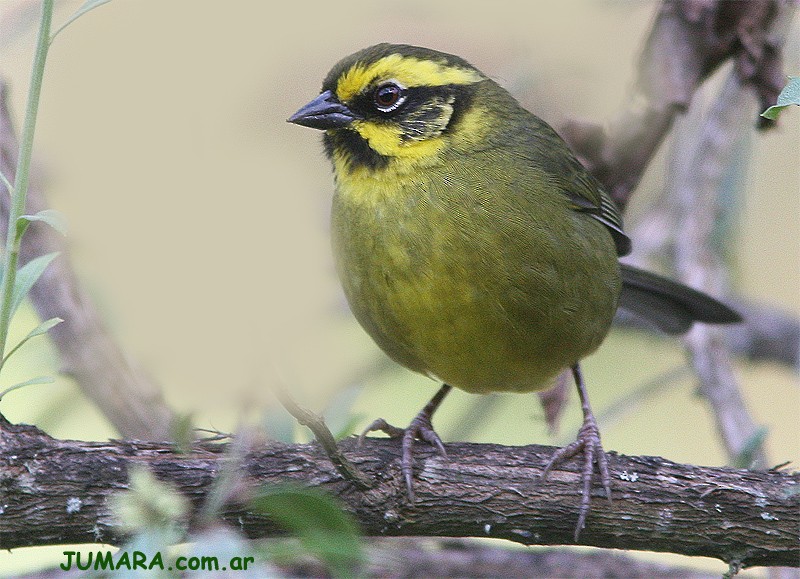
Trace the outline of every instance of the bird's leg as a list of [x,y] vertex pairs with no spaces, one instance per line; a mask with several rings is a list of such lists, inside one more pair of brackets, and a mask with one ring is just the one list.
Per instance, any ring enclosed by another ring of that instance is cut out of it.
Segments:
[[590,508],[591,498],[591,485],[596,464],[600,474],[600,480],[603,486],[607,497],[611,502],[610,477],[606,454],[602,447],[599,430],[589,403],[588,395],[579,365],[575,364],[572,369],[581,402],[584,420],[575,442],[555,452],[545,468],[542,476],[544,480],[553,467],[578,454],[583,454],[583,467],[581,475],[582,483],[582,498],[580,506],[579,515],[574,537],[577,543],[580,532],[585,526],[585,520]]
[[452,387],[444,383],[439,390],[412,421],[405,430],[388,424],[384,419],[377,419],[366,428],[359,437],[358,445],[362,443],[367,434],[374,431],[381,431],[393,438],[402,438],[402,449],[401,470],[405,480],[409,499],[414,503],[415,497],[412,484],[413,446],[415,440],[425,441],[435,447],[442,456],[447,456],[444,446],[440,438],[433,428],[431,420],[432,416]]

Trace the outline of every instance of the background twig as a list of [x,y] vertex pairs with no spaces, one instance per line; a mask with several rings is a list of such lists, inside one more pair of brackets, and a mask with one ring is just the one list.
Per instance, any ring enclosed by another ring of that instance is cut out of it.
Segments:
[[[593,125],[570,122],[563,130],[566,138],[623,208],[656,150],[680,114],[697,105],[696,92],[707,77],[728,59],[734,63],[713,107],[699,130],[683,131],[674,147],[676,155],[669,171],[663,205],[643,235],[640,227],[633,240],[645,239],[644,250],[660,249],[674,241],[678,277],[692,286],[719,297],[728,294],[722,258],[714,248],[715,224],[720,217],[726,172],[738,165],[734,157],[745,132],[758,119],[755,99],[762,110],[775,99],[784,82],[780,50],[796,5],[788,0],[755,0],[751,2],[697,2],[668,0],[663,3],[647,39],[639,65],[637,78],[625,107],[606,131]],[[767,461],[757,437],[759,431],[745,405],[732,365],[723,329],[699,325],[685,338],[703,393],[713,409],[721,438],[732,460],[740,460],[746,450],[762,467]],[[755,342],[740,338],[739,345]]]
[[[725,214],[726,183],[730,169],[736,166],[736,154],[740,152],[740,144],[755,112],[754,103],[736,70],[732,70],[728,75],[704,121],[677,132],[666,197],[676,207],[675,218],[681,225],[680,234],[675,236],[675,264],[681,279],[690,285],[714,295],[724,295],[727,281],[720,244],[714,245],[715,233]],[[700,391],[712,407],[721,439],[731,459],[738,457],[752,444],[758,428],[747,409],[729,352],[724,343],[724,334],[720,329],[698,324],[684,339],[700,383]],[[759,442],[752,453],[756,466],[767,467],[767,458]]]
[[282,406],[301,424],[309,428],[327,455],[329,459],[338,472],[347,480],[355,484],[358,489],[365,490],[375,486],[373,481],[360,472],[342,452],[333,435],[324,422],[323,418],[307,409],[299,406],[283,387],[276,387],[276,394]]
[[576,121],[569,122],[562,129],[562,134],[587,167],[606,187],[620,206],[624,208],[658,147],[669,131],[676,117],[687,109],[697,89],[726,59],[734,60],[737,76],[757,94],[762,110],[774,103],[785,81],[780,50],[787,24],[795,10],[791,0],[752,0],[744,2],[664,0],[649,34],[639,63],[637,76],[626,104],[606,130],[595,124]]
[[[19,262],[23,264],[34,257],[58,250],[63,254],[51,264],[31,290],[29,297],[42,319],[61,317],[66,321],[48,332],[60,354],[63,373],[74,378],[87,397],[94,402],[122,436],[145,440],[168,440],[174,416],[163,400],[159,387],[121,350],[71,268],[67,248],[62,238],[46,225],[33,223],[23,239]],[[17,142],[7,105],[7,83],[0,77],[0,170],[13,180],[17,151]],[[43,194],[32,177],[27,200],[27,212],[35,213],[47,207]],[[4,227],[8,216],[9,197],[4,186],[0,183],[0,227]]]

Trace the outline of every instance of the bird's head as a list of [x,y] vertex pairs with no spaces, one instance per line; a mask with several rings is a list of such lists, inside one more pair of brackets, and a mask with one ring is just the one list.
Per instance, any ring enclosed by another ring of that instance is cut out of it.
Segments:
[[[405,45],[379,44],[355,53],[336,64],[325,79],[320,95],[297,111],[288,121],[296,124],[324,130],[326,150],[338,171],[365,168],[371,170],[382,168],[393,162],[412,164],[438,156],[464,124],[466,112],[474,112],[473,101],[478,88],[487,78],[471,65],[459,57],[427,49]],[[469,133],[475,133],[479,124],[474,117],[469,125]]]

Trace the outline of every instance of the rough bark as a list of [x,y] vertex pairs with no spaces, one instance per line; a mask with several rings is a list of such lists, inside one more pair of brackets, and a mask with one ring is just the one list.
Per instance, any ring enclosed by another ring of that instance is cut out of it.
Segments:
[[[539,446],[512,447],[484,444],[447,444],[448,459],[420,447],[415,465],[417,504],[408,504],[399,470],[399,444],[389,439],[371,439],[360,449],[349,439],[340,444],[354,464],[375,482],[375,487],[362,492],[338,474],[318,444],[263,443],[245,453],[237,489],[290,481],[322,488],[338,497],[368,536],[495,537],[527,545],[571,544],[580,500],[578,465],[571,463],[553,473],[547,482],[540,481],[543,466],[554,448]],[[754,471],[681,465],[656,457],[609,455],[613,478],[613,504],[596,494],[581,544],[608,548],[657,551],[713,557],[741,566],[768,565],[797,566],[800,562],[800,474],[775,471]],[[118,544],[124,539],[109,510],[108,499],[114,493],[126,488],[131,465],[146,465],[159,479],[170,483],[200,508],[222,468],[228,444],[198,442],[190,453],[181,453],[168,444],[129,441],[85,442],[55,440],[33,427],[3,423],[0,432],[0,502],[4,524],[0,526],[0,549],[26,546],[101,542]],[[250,537],[264,537],[281,533],[270,520],[246,510],[242,491],[237,500],[225,506],[222,517]]]

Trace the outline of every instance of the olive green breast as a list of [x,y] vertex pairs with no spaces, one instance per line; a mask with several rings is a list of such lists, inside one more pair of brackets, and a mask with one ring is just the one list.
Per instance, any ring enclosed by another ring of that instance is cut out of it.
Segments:
[[490,147],[465,159],[456,150],[442,157],[441,163],[393,180],[380,179],[338,180],[332,215],[332,237],[338,272],[353,314],[383,350],[396,361],[416,371],[468,391],[526,391],[547,387],[554,376],[596,349],[608,331],[620,291],[619,270],[612,237],[602,224],[571,209],[566,196],[556,189],[547,174],[523,162],[511,162],[508,151]]

